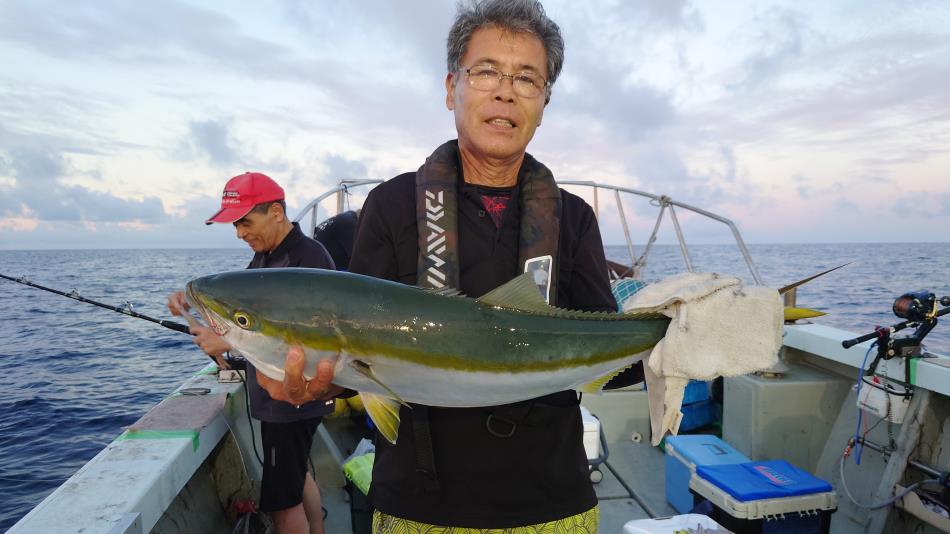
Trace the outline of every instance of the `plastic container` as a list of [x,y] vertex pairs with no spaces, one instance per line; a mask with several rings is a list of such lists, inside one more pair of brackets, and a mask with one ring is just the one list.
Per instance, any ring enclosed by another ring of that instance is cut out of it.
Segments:
[[829,483],[780,460],[762,462],[751,462],[733,465],[699,466],[690,481],[690,489],[713,504],[713,518],[724,527],[738,534],[790,533],[809,534],[829,533],[831,515],[836,509],[836,496]]
[[709,382],[694,380],[688,382],[684,392],[683,405],[690,405],[698,402],[710,400]]
[[595,484],[600,483],[603,478],[603,473],[600,469],[600,465],[605,462],[609,454],[603,429],[598,418],[590,413],[588,409],[583,406],[580,406],[584,430],[583,439],[583,443],[589,466],[591,482]]
[[681,412],[683,415],[679,428],[679,432],[685,432],[710,425],[716,421],[717,411],[716,404],[709,400],[705,400],[691,404],[681,406]]
[[626,523],[623,528],[622,534],[672,534],[684,531],[688,529],[698,530],[698,526],[702,526],[705,529],[722,529],[723,527],[710,517],[698,514],[686,514],[665,518],[633,520]]
[[697,466],[733,464],[749,462],[749,459],[718,437],[710,435],[682,435],[665,437],[665,498],[678,513],[686,514],[693,508],[694,500],[689,487],[691,478]]
[[368,495],[370,486],[372,481],[372,471],[375,458],[375,453],[372,452],[353,457],[343,463],[343,471],[346,478],[358,489],[365,495]]
[[798,364],[790,363],[788,372],[783,378],[777,379],[752,374],[724,379],[724,397],[721,435],[738,450],[750,458],[780,458],[806,469],[816,469],[844,401],[849,395],[854,381],[821,369]]
[[600,439],[601,425],[599,419],[593,416],[585,406],[580,407],[584,429],[583,442],[588,461],[598,459],[601,455]]
[[902,424],[912,397],[901,388],[885,382],[878,376],[870,378],[865,378],[856,401],[858,407],[869,412],[874,416],[881,418],[887,418],[891,423]]

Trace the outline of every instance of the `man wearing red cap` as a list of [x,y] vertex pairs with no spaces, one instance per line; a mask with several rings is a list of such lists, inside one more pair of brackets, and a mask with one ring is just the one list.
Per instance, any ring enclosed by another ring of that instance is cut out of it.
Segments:
[[[248,363],[246,387],[250,402],[251,415],[261,421],[261,438],[264,456],[260,510],[271,513],[279,533],[324,533],[319,490],[308,470],[308,461],[314,433],[323,416],[333,411],[334,401],[315,400],[298,406],[272,399],[258,384],[255,369]],[[231,223],[235,227],[237,237],[246,242],[255,253],[247,268],[303,267],[333,269],[334,263],[323,245],[307,236],[287,218],[284,190],[265,174],[249,172],[237,176],[228,181],[222,194],[221,209],[205,223]],[[194,343],[210,356],[219,357],[230,349],[228,343],[210,328],[193,326]],[[168,308],[175,315],[182,315],[188,307],[182,291],[169,295]]]

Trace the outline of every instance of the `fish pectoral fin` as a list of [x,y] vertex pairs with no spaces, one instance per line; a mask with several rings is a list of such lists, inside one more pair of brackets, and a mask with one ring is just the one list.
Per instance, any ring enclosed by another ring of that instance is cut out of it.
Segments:
[[597,394],[601,393],[605,385],[613,378],[633,365],[630,365],[608,373],[588,383],[584,384],[576,389],[584,393]]
[[353,369],[381,387],[388,393],[392,399],[405,406],[411,408],[403,399],[377,377],[374,373],[370,365],[360,360],[354,360],[349,364]]
[[400,421],[399,412],[399,404],[396,400],[380,395],[372,393],[360,392],[359,394],[365,407],[366,411],[380,432],[386,440],[395,445],[397,440]]
[[794,321],[796,320],[812,318],[826,315],[826,313],[817,310],[805,308],[785,307],[784,310],[784,321]]

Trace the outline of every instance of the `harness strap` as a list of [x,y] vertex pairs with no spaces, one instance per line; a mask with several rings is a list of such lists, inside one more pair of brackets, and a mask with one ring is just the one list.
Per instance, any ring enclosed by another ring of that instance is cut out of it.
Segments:
[[534,400],[488,408],[488,414],[486,418],[486,429],[490,434],[503,439],[512,437],[519,426],[538,426],[546,424],[550,419],[558,415],[565,409],[572,409],[580,404],[580,396],[576,396],[574,402],[566,405],[554,405]]
[[413,431],[415,441],[416,471],[419,476],[421,490],[427,493],[439,493],[440,485],[434,462],[434,454],[430,430],[428,407],[423,405],[413,405],[411,410]]

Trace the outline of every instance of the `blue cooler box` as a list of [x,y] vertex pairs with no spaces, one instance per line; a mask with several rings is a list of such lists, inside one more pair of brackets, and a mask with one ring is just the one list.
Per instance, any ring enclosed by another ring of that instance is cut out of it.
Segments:
[[690,482],[690,488],[713,504],[715,508],[713,518],[724,527],[739,534],[791,533],[802,534],[820,534],[829,532],[831,515],[836,509],[836,497],[831,484],[782,460],[773,460],[730,465],[698,466]]
[[682,418],[679,428],[679,432],[686,432],[710,425],[716,421],[717,417],[717,405],[710,400],[706,400],[687,405],[681,407]]
[[665,437],[665,493],[667,501],[681,514],[689,513],[695,503],[690,490],[690,480],[698,466],[709,466],[746,463],[750,460],[718,437],[710,435],[683,435]]
[[690,380],[685,388],[682,405],[685,406],[704,401],[708,401],[710,398],[709,383],[707,382],[695,380]]

